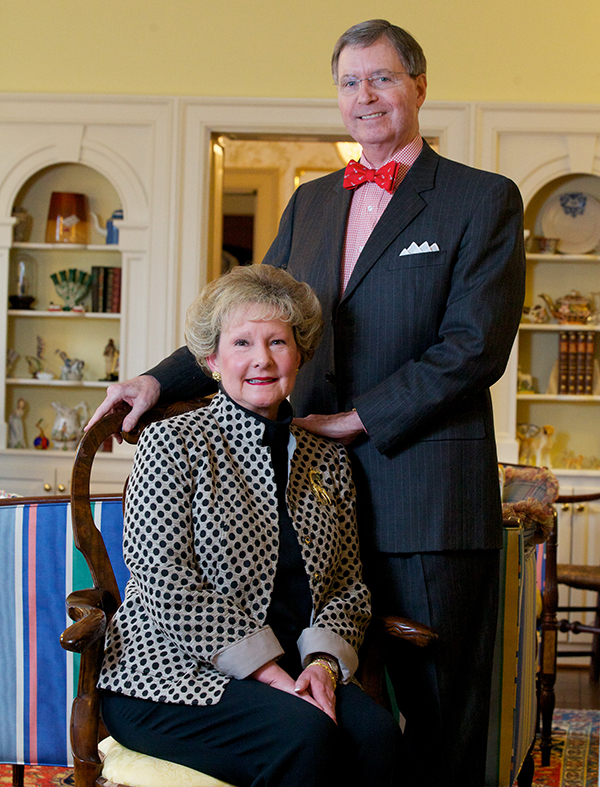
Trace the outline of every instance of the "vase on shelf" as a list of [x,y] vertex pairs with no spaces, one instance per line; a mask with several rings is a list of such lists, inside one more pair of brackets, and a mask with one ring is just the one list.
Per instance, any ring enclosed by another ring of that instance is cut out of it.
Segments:
[[84,194],[65,192],[53,192],[50,201],[45,239],[47,243],[63,243],[88,244],[89,230],[87,198]]
[[24,207],[15,206],[12,211],[12,215],[15,219],[15,223],[13,226],[13,242],[28,242],[30,237],[33,221],[32,217]]

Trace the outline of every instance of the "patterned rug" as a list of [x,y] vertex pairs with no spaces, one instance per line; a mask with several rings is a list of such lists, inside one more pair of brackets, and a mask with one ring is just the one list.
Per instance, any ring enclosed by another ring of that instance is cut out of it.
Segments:
[[542,769],[539,748],[534,752],[535,768],[533,787],[598,787],[599,734],[600,730],[600,711],[590,710],[564,710],[556,709],[553,718],[553,745],[550,765]]
[[[60,787],[63,785],[73,787],[74,782],[72,769],[63,767],[53,767],[31,766],[26,765],[24,773],[24,783],[25,787]],[[0,785],[3,787],[9,787],[13,784],[12,775],[12,766],[8,765],[0,764]]]

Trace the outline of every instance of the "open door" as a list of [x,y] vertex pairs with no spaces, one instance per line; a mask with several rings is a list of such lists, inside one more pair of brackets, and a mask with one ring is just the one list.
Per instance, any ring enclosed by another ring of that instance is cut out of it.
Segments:
[[207,281],[211,281],[221,276],[223,237],[223,213],[222,209],[223,199],[224,159],[224,149],[219,143],[217,138],[214,134],[211,143],[210,192],[209,210],[208,259]]

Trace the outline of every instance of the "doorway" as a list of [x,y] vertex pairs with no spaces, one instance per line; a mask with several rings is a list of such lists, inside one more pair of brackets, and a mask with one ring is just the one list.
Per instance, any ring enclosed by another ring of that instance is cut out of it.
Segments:
[[211,183],[211,236],[209,242],[209,278],[215,278],[235,265],[261,261],[275,238],[281,215],[295,188],[301,183],[340,169],[346,162],[336,143],[350,144],[349,138],[340,136],[323,138],[315,135],[255,135],[213,134],[213,145]]

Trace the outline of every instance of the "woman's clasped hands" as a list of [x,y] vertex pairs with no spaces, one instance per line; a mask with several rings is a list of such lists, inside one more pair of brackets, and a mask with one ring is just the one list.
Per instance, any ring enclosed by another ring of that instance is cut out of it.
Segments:
[[335,710],[336,698],[333,681],[326,669],[318,664],[311,663],[305,668],[296,681],[284,670],[273,661],[269,661],[261,667],[253,672],[249,677],[288,693],[293,694],[306,701],[323,711],[337,724]]

